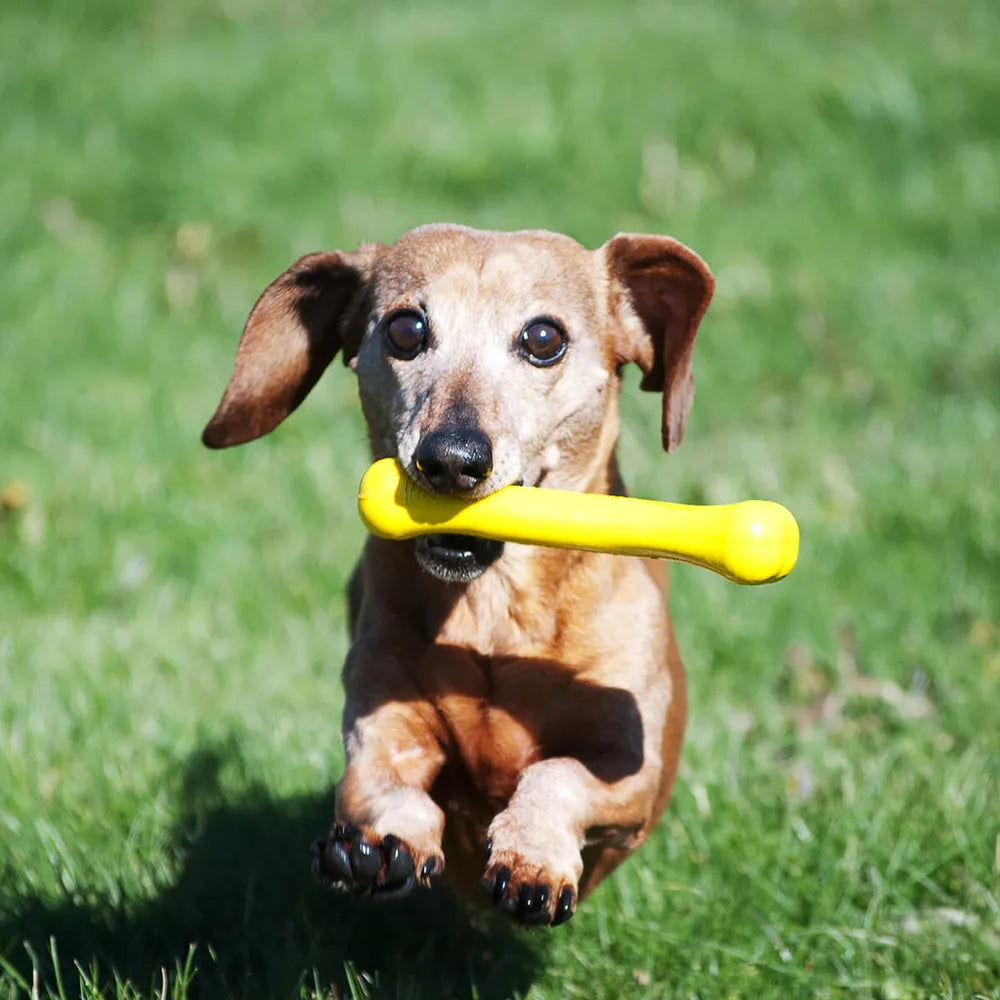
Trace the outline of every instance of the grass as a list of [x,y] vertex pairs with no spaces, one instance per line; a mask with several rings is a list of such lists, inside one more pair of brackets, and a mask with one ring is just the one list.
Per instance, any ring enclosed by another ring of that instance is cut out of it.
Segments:
[[[1000,997],[1000,617],[1000,301],[1000,88],[995,55],[1000,9],[988,0],[650,3],[346,2],[230,0],[160,4],[12,0],[0,10],[0,248],[0,488],[0,997],[528,997]],[[311,885],[305,849],[326,824],[341,762],[339,664],[346,648],[341,593],[363,535],[351,508],[366,449],[352,381],[338,364],[288,426],[250,448],[209,455],[196,441],[227,376],[237,333],[257,292],[298,253],[393,237],[416,223],[444,219],[500,228],[550,227],[597,245],[618,230],[669,232],[697,248],[716,269],[720,287],[697,349],[698,398],[684,447],[668,460],[657,449],[657,404],[629,379],[622,461],[636,493],[700,502],[774,496],[797,512],[804,536],[800,567],[780,586],[743,590],[687,566],[674,570],[672,604],[691,683],[691,720],[678,791],[658,835],[558,932],[531,934],[469,920],[436,896],[365,913]]]

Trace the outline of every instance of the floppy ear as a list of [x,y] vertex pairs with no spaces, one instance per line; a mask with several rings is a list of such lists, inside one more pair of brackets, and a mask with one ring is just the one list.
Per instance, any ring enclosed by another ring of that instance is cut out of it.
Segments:
[[303,401],[338,351],[343,349],[346,363],[356,353],[361,334],[362,311],[375,245],[369,245],[352,254],[337,251],[304,255],[265,289],[251,311],[237,349],[233,373],[216,412],[203,431],[202,442],[210,448],[222,448],[247,442],[271,432]]
[[641,385],[643,389],[663,392],[662,431],[663,448],[668,452],[680,445],[693,399],[694,389],[691,361],[696,332],[713,295],[714,279],[707,265],[697,254],[676,240],[662,236],[619,234],[605,244],[602,250],[612,290],[612,310],[620,325],[619,359],[622,363],[637,362],[644,373]]

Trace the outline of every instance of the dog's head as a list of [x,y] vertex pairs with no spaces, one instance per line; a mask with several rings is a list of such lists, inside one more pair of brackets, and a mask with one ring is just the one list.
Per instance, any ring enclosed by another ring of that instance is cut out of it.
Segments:
[[[433,491],[479,497],[513,483],[585,490],[606,472],[617,434],[618,371],[630,361],[642,366],[644,388],[663,392],[662,442],[668,451],[680,444],[693,396],[691,354],[697,329],[715,285],[709,269],[695,253],[668,237],[619,235],[594,252],[567,237],[547,232],[489,233],[444,224],[415,229],[390,246],[367,244],[354,253],[318,253],[302,257],[264,291],[251,312],[238,348],[233,376],[202,440],[215,449],[243,443],[270,432],[300,404],[339,350],[358,376],[362,405],[375,457],[396,457],[411,477]],[[418,560],[437,577],[471,580],[501,553],[499,543],[432,535],[417,542]]]

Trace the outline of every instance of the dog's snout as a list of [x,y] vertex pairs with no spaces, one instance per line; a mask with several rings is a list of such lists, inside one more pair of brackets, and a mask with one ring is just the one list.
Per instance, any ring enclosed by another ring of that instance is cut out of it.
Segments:
[[417,447],[415,455],[416,467],[435,491],[445,493],[459,493],[471,491],[490,476],[492,471],[493,455],[490,439],[481,431],[475,428],[439,429],[424,436]]

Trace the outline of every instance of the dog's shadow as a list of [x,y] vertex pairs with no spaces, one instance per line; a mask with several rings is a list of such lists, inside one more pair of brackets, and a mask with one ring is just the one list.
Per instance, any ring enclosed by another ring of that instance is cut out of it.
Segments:
[[[162,969],[173,970],[193,946],[196,969],[187,997],[295,998],[301,995],[396,997],[477,997],[496,1000],[524,992],[537,977],[545,948],[544,932],[529,935],[492,917],[476,919],[445,891],[418,891],[405,901],[369,905],[322,889],[310,876],[309,842],[327,828],[332,812],[332,797],[322,800],[307,796],[278,799],[259,787],[243,794],[238,801],[227,801],[218,778],[231,747],[198,751],[186,763],[182,781],[183,815],[173,841],[181,866],[177,881],[146,902],[94,902],[25,900],[11,913],[0,913],[0,952],[29,983],[32,975],[30,951],[42,959],[41,979],[55,982],[49,941],[54,938],[66,988],[80,980],[73,963],[98,970],[103,983],[115,972],[140,989],[158,993]],[[355,977],[364,977],[360,991]]]

